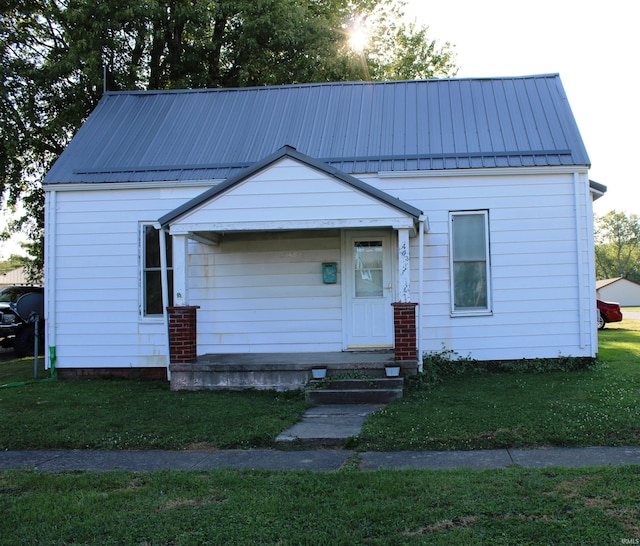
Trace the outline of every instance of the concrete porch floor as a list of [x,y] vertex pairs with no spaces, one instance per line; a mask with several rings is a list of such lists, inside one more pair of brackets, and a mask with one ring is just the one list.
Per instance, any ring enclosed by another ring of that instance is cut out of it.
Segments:
[[[381,377],[385,375],[385,366],[396,364],[393,350],[378,351],[327,352],[207,354],[198,356],[197,362],[171,365],[171,389],[177,390],[224,389],[241,389],[246,388],[288,390],[303,388],[312,377],[312,368],[327,367],[327,376],[344,374],[350,372],[360,372],[367,375]],[[401,375],[414,374],[417,369],[417,362],[401,362]]]
[[382,370],[386,364],[394,362],[394,352],[390,349],[380,351],[360,351],[326,352],[282,353],[247,353],[225,354],[206,354],[198,357],[198,363],[214,364],[222,367],[229,366],[258,366],[262,367],[285,366],[295,369],[309,369],[314,367],[323,366],[333,369],[356,369],[360,367],[370,367],[377,364]]

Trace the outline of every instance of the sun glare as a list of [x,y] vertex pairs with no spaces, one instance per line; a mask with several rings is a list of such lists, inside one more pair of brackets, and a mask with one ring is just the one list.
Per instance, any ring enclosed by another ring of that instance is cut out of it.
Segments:
[[365,19],[356,19],[350,26],[348,31],[349,37],[348,42],[351,49],[357,52],[361,52],[365,50],[369,43],[369,31]]

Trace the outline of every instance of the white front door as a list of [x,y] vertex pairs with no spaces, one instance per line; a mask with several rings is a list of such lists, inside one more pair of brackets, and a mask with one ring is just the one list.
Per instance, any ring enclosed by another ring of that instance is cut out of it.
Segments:
[[393,346],[393,291],[391,237],[389,232],[348,232],[345,237],[343,280],[346,335],[346,349],[371,348],[389,348]]

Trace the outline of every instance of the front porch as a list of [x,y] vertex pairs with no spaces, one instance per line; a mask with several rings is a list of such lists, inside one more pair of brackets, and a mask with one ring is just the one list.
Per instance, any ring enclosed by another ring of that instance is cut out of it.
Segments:
[[327,377],[364,374],[373,377],[385,377],[385,366],[401,366],[400,376],[411,375],[417,373],[417,361],[397,361],[393,350],[384,351],[334,352],[210,354],[198,356],[196,361],[188,363],[171,363],[171,390],[259,389],[292,390],[303,388],[312,378],[312,368],[326,368]]
[[285,390],[302,388],[312,378],[312,368],[325,367],[329,376],[359,372],[372,376],[385,376],[385,364],[401,365],[403,374],[417,372],[416,306],[421,302],[412,292],[410,238],[418,237],[418,262],[422,263],[426,220],[422,211],[364,182],[286,146],[275,153],[207,191],[160,218],[159,225],[171,236],[171,284],[167,259],[166,237],[160,237],[163,298],[169,332],[170,374],[172,390],[255,388]]

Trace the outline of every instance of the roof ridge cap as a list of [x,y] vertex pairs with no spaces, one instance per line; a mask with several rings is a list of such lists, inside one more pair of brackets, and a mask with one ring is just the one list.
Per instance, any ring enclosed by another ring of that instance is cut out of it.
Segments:
[[538,79],[559,78],[559,72],[542,74],[511,76],[473,76],[458,78],[453,77],[403,80],[369,81],[348,81],[314,82],[274,85],[237,87],[165,89],[146,89],[110,91],[105,92],[102,96],[143,95],[195,94],[204,93],[247,92],[266,91],[280,89],[286,89],[339,86],[376,86],[436,83],[453,82],[484,81],[502,81],[532,79]]

